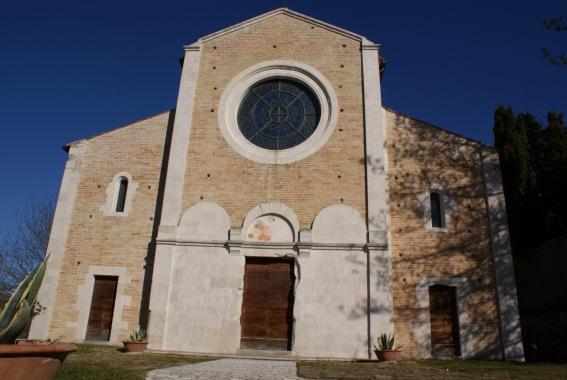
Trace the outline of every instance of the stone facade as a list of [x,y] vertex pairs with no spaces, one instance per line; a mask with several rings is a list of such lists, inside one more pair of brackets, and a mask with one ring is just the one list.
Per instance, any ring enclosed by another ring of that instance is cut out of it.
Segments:
[[[286,9],[280,9],[205,37],[186,48],[177,109],[103,134],[68,145],[69,158],[62,185],[50,246],[51,258],[40,298],[47,310],[34,321],[31,334],[36,337],[62,335],[77,342],[85,339],[96,275],[118,278],[109,341],[116,344],[138,326],[149,329],[151,351],[221,354],[245,353],[241,347],[243,290],[248,257],[293,259],[292,317],[288,349],[295,357],[368,358],[376,335],[394,331],[408,358],[432,356],[428,290],[431,285],[445,285],[456,291],[460,356],[522,361],[521,338],[517,325],[517,309],[506,224],[497,190],[501,189],[497,159],[492,148],[381,107],[379,47],[363,37]],[[238,131],[235,110],[250,85],[277,77],[305,84],[321,104],[321,120],[313,136],[290,150],[272,151],[251,146]],[[430,193],[440,194],[443,226],[432,227]],[[121,180],[128,183],[123,210],[115,207]]]

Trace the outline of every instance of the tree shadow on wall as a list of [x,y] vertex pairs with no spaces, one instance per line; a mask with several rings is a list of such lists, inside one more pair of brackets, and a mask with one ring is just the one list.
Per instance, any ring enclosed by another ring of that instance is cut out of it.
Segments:
[[[509,330],[518,327],[509,325],[518,320],[515,315],[498,315],[496,286],[485,185],[498,177],[500,172],[484,173],[482,162],[483,156],[494,152],[491,147],[416,120],[397,114],[389,127],[387,148],[388,158],[388,195],[390,203],[389,217],[392,240],[391,245],[393,312],[397,341],[413,354],[417,354],[420,349],[411,342],[418,342],[418,337],[411,327],[425,323],[416,290],[423,279],[464,279],[470,291],[466,300],[467,320],[460,322],[478,333],[474,337],[474,357],[495,359],[501,357],[502,349],[499,327],[499,317]],[[439,185],[454,203],[454,211],[448,215],[446,228],[436,229],[426,226],[427,216],[418,203],[432,185]],[[381,300],[371,299],[370,303],[360,301],[353,307],[340,306],[338,310],[352,320],[367,318],[368,313],[379,314],[387,311]],[[387,272],[379,270],[383,264],[376,257],[370,263],[370,270],[375,281],[369,286],[372,295],[389,281]],[[360,162],[368,166],[373,173],[384,174],[386,169],[380,159],[368,156]],[[350,263],[365,271],[369,263],[362,252],[353,259],[349,259]],[[501,289],[515,289],[514,276],[502,277]],[[380,225],[387,215],[383,214],[377,218],[368,220],[370,229],[380,229]],[[507,234],[507,226],[502,224],[498,233]],[[502,215],[497,215],[497,219],[505,221],[505,209]],[[494,175],[485,182],[485,174]],[[521,336],[513,338],[520,342]]]

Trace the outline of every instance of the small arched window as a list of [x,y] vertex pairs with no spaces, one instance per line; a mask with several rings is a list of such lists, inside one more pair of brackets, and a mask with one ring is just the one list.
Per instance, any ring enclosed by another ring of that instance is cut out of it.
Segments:
[[126,197],[128,186],[128,180],[125,178],[121,178],[118,187],[118,194],[116,200],[116,206],[115,211],[118,212],[124,212],[125,205],[126,201]]
[[444,226],[442,214],[442,209],[441,198],[439,194],[440,193],[432,192],[430,195],[431,222],[433,228],[443,228]]

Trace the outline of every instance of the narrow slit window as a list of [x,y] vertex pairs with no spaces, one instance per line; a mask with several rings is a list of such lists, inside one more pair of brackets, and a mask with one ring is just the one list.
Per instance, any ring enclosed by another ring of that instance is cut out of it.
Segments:
[[442,208],[440,195],[437,193],[431,193],[430,196],[431,215],[431,219],[432,227],[437,228],[443,228]]
[[118,190],[118,194],[116,203],[116,207],[115,211],[118,212],[124,212],[126,197],[128,185],[128,180],[124,178],[123,177],[120,181]]

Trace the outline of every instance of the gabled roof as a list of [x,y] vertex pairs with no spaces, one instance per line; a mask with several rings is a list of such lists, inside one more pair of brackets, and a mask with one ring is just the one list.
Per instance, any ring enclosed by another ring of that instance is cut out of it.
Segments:
[[60,147],[65,151],[69,152],[71,146],[76,145],[82,142],[96,138],[100,136],[108,134],[118,130],[123,129],[138,123],[155,118],[167,113],[172,114],[177,110],[174,108],[169,110],[161,112],[158,114],[149,116],[144,118],[106,131],[78,140],[68,143]]
[[365,45],[374,45],[372,42],[368,41],[365,37],[335,26],[316,19],[291,10],[287,8],[279,8],[248,20],[221,30],[200,38],[198,41],[190,45],[185,46],[185,48],[198,47],[202,42],[207,42],[263,21],[282,14],[305,22],[341,35],[358,41]]
[[414,121],[420,124],[425,127],[436,130],[440,132],[446,133],[468,141],[471,143],[477,144],[485,149],[488,149],[496,151],[496,148],[484,142],[456,133],[442,127],[437,126],[422,120],[407,115],[384,106],[381,107],[386,111],[390,112],[406,119]]

